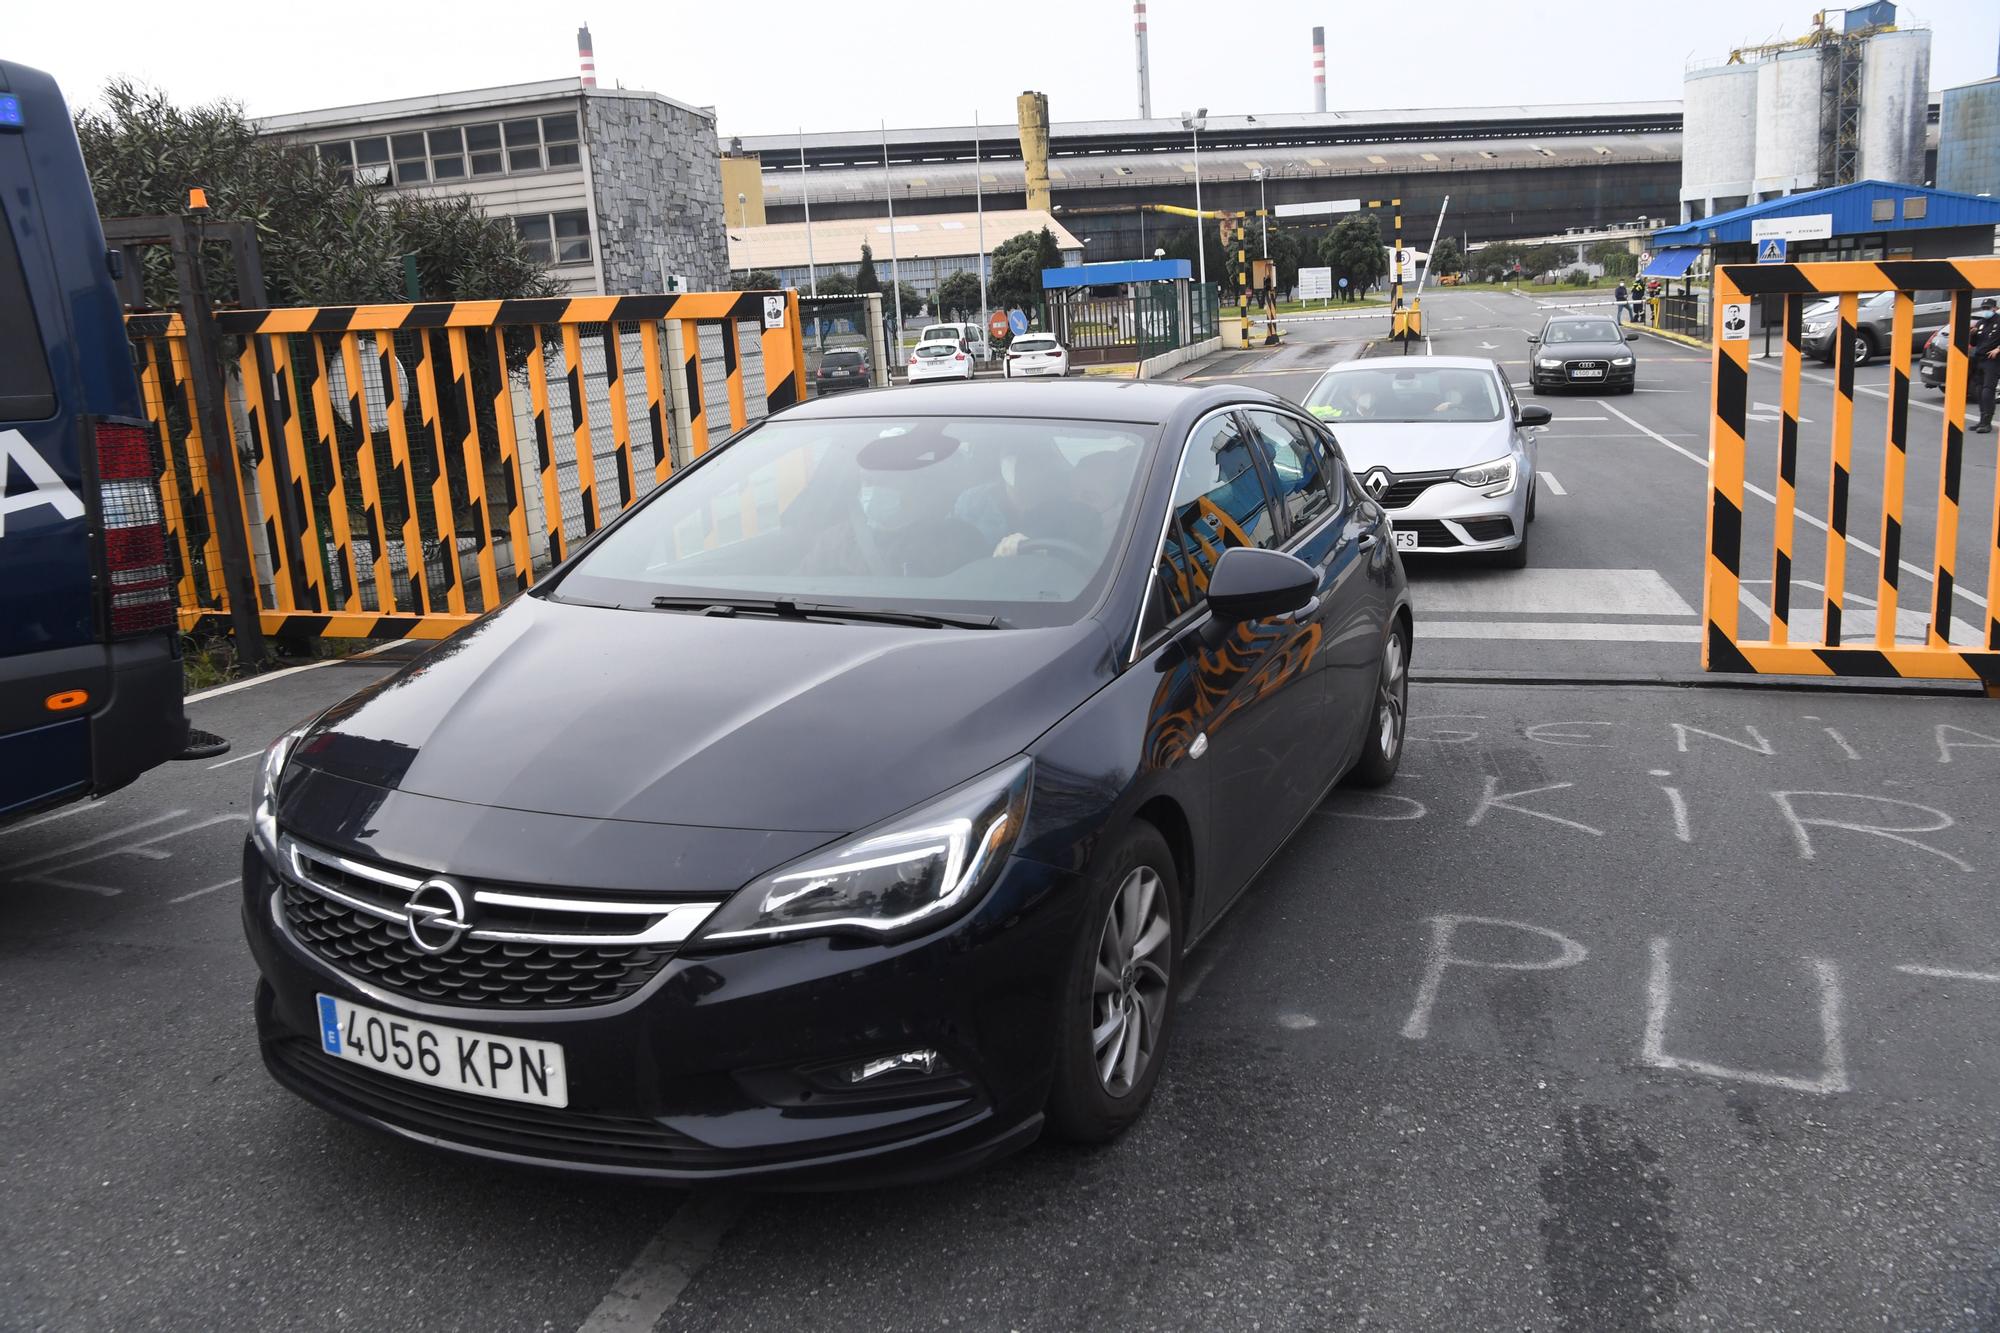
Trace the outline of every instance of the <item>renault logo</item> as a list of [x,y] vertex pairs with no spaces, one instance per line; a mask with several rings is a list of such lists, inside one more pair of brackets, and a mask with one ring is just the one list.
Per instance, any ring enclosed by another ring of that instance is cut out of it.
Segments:
[[1364,477],[1363,486],[1371,497],[1380,500],[1394,483],[1394,474],[1384,467],[1377,467],[1370,470]]
[[413,891],[404,909],[404,915],[409,936],[417,948],[427,954],[441,954],[457,944],[468,929],[464,897],[456,885],[444,878],[434,878],[426,881]]

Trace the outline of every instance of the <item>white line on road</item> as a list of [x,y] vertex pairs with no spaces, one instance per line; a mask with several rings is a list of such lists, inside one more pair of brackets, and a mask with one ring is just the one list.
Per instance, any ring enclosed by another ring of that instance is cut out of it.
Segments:
[[1567,415],[1555,417],[1550,424],[1561,424],[1569,422],[1604,422],[1610,419],[1604,416],[1583,416]]
[[[226,695],[279,679],[353,659],[349,658],[329,658],[324,660],[271,672],[216,687],[186,696],[184,703],[193,703]],[[409,640],[393,640],[369,648],[352,655],[354,657],[368,657],[387,651]]]
[[135,824],[116,830],[16,863],[11,869],[20,869],[56,860],[75,852],[83,851],[112,840],[188,814],[187,809],[174,809]]
[[1541,483],[1547,487],[1552,494],[1565,497],[1568,493],[1552,473],[1546,471],[1542,471],[1537,474]]
[[1899,965],[1894,969],[1905,974],[1940,979],[1961,980],[1995,984],[2000,984],[2000,973],[1988,973],[1915,965]]
[[[1909,399],[1910,406],[1936,413],[1943,414],[1943,403],[1933,403],[1917,398],[1913,392]],[[1802,371],[1801,379],[1834,387],[1838,383],[1833,376]],[[1856,384],[1853,392],[1885,400],[1890,400],[1890,394],[1882,389]],[[1780,363],[1755,360],[1752,364],[1775,370],[1782,370]]]
[[210,771],[259,757],[263,751],[254,749],[249,753],[206,766]]
[[744,1196],[732,1193],[702,1192],[691,1195],[625,1270],[580,1327],[579,1333],[649,1333],[714,1253],[724,1233],[738,1220],[748,1203]]
[[1696,643],[1701,642],[1701,628],[1697,625],[1642,623],[1525,621],[1462,621],[1427,619],[1422,622],[1423,633],[1431,638],[1489,640]]
[[[1606,409],[1646,436],[1696,463],[1706,470],[1709,466],[1707,457],[1675,443],[1616,408],[1606,404]],[[1827,523],[1803,509],[1795,509],[1796,519],[1824,532],[1828,532]],[[1850,533],[1847,539],[1849,545],[1879,560],[1881,556],[1880,550]],[[1932,572],[1904,560],[1898,560],[1898,567],[1928,582],[1932,581]],[[1955,589],[1955,595],[1983,609],[1987,605],[1984,599],[1964,587]],[[1746,491],[1775,506],[1775,495],[1745,480]]]
[[231,813],[211,816],[193,823],[161,833],[140,841],[100,850],[53,867],[47,873],[51,875],[71,871],[81,866],[119,855],[135,855],[144,859],[157,861],[171,859],[171,853],[155,849],[152,845],[221,824],[238,822],[250,818],[246,813]]
[[228,879],[216,884],[170,899],[169,904],[179,904],[240,883],[240,876],[233,876]]
[[101,804],[94,801],[84,801],[32,820],[9,826],[9,833],[19,833],[43,825],[101,808]]

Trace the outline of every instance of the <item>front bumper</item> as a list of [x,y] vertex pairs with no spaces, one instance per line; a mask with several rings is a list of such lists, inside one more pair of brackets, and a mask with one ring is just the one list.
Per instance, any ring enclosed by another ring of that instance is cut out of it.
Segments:
[[1531,363],[1531,383],[1535,388],[1550,389],[1591,389],[1629,387],[1636,383],[1636,363],[1626,366],[1606,365],[1602,377],[1576,378],[1572,367],[1546,368]]
[[[1416,533],[1418,554],[1465,554],[1508,550],[1521,545],[1526,529],[1527,479],[1519,480],[1510,494],[1494,498],[1445,478],[1433,482],[1402,508],[1386,510],[1394,531]],[[1517,467],[1526,472],[1526,461],[1517,457]]]
[[[1081,897],[1075,876],[1016,858],[978,909],[931,935],[893,944],[819,937],[722,952],[676,954],[635,994],[578,1010],[425,1004],[350,976],[301,944],[286,927],[272,867],[246,842],[243,879],[245,929],[262,975],[255,1000],[259,1045],[275,1080],[334,1114],[469,1157],[589,1175],[685,1182],[730,1180],[781,1189],[903,1182],[955,1173],[1021,1146],[1037,1136],[1052,1070],[1056,1007]],[[559,1109],[489,1099],[397,1079],[320,1052],[316,997],[320,992],[457,1028],[562,1044],[569,1073],[569,1106]],[[946,1063],[934,1074],[857,1088],[836,1083],[828,1068],[917,1048],[937,1050]]]

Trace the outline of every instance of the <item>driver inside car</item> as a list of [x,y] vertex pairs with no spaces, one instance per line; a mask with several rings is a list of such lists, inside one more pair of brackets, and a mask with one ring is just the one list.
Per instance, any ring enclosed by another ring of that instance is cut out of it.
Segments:
[[1001,457],[1001,480],[977,486],[963,493],[954,506],[954,516],[976,528],[992,545],[991,552],[996,558],[1018,555],[1023,546],[1037,542],[1055,542],[1095,552],[1101,543],[1104,523],[1098,511],[1079,497],[1072,467],[1049,445],[1024,445]]

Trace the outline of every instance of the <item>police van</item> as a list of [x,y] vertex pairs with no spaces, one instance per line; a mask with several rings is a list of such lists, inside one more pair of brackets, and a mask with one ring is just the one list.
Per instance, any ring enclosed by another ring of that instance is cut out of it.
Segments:
[[0,60],[0,824],[48,806],[117,789],[188,747],[175,598],[158,487],[161,454],[145,420],[105,240],[67,108],[53,80],[39,71]]

